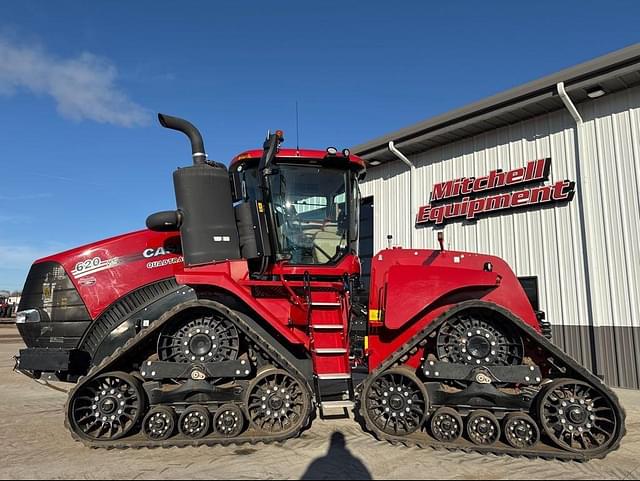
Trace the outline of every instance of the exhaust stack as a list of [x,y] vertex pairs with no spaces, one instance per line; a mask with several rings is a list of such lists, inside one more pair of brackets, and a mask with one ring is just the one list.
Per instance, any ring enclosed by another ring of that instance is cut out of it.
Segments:
[[158,113],[158,120],[163,127],[184,133],[189,139],[191,144],[193,161],[194,165],[203,164],[207,161],[207,157],[202,136],[197,128],[193,124],[186,120],[180,118]]

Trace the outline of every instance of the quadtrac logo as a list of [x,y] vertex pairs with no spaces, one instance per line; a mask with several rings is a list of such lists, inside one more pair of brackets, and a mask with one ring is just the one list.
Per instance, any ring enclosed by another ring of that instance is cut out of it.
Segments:
[[156,248],[149,248],[144,250],[142,254],[144,258],[149,259],[165,256],[171,255],[172,257],[159,260],[150,261],[146,265],[147,269],[152,269],[164,267],[175,264],[182,263],[184,259],[182,256],[177,255],[173,252],[162,247]]

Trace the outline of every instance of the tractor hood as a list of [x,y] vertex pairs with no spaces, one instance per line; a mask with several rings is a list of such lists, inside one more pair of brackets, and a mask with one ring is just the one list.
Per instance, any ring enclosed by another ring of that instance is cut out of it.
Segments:
[[[174,276],[174,268],[182,266],[182,256],[180,250],[180,239],[178,233],[166,233],[143,230],[96,242],[37,260],[32,267],[23,290],[23,295],[20,305],[19,311],[38,308],[50,311],[56,307],[65,307],[71,302],[83,302],[90,317],[94,319],[115,301],[131,291],[151,283]],[[61,293],[61,288],[69,293]]]

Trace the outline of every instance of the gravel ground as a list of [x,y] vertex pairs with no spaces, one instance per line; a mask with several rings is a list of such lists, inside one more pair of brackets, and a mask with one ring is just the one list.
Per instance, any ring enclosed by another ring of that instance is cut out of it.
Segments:
[[627,435],[620,450],[601,460],[583,464],[554,461],[531,460],[390,446],[364,434],[353,420],[315,421],[313,426],[300,437],[282,444],[232,447],[113,451],[87,449],[74,442],[63,426],[63,409],[65,394],[42,386],[12,371],[12,358],[20,346],[14,326],[0,325],[0,438],[2,458],[0,479],[47,479],[70,478],[99,479],[131,478],[136,479],[373,479],[559,479],[634,479],[640,475],[640,391],[618,391],[627,410]]

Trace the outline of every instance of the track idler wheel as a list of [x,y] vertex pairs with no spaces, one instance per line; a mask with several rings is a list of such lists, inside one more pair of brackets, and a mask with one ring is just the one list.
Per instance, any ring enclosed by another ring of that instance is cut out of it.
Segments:
[[146,405],[144,394],[139,381],[126,373],[120,372],[113,372],[98,376],[83,386],[74,393],[69,405],[68,419],[72,430],[82,438],[92,441],[113,441],[131,434],[138,426]]
[[488,411],[484,410],[480,410],[472,412],[467,421],[467,434],[470,440],[475,444],[481,446],[492,446],[500,439],[501,431],[499,423],[496,417]]
[[522,413],[511,413],[505,417],[503,426],[505,438],[509,445],[517,449],[529,449],[534,447],[540,440],[540,432],[536,423],[529,415]]
[[618,434],[619,428],[619,418],[609,398],[599,390],[586,382],[570,379],[559,379],[547,385],[539,394],[538,407],[538,415],[543,432],[555,445],[570,452],[586,454],[592,456],[606,451]]
[[148,439],[156,441],[162,441],[168,439],[174,434],[176,426],[176,415],[173,409],[165,406],[159,406],[150,410],[143,422],[143,432]]
[[441,442],[455,442],[462,436],[464,428],[463,420],[456,410],[448,407],[441,407],[433,415],[431,419],[431,432],[434,438]]
[[409,435],[420,429],[424,422],[429,409],[429,397],[425,386],[411,370],[401,367],[382,372],[366,383],[363,393],[363,414],[367,422],[386,434],[400,436]]
[[227,438],[232,438],[241,434],[244,428],[245,420],[244,415],[239,407],[231,404],[221,406],[214,416],[214,428],[217,433]]
[[191,406],[184,411],[180,417],[179,424],[179,430],[181,434],[189,438],[196,439],[202,438],[208,434],[210,429],[210,414],[207,408],[200,406]]
[[272,368],[266,368],[252,381],[248,389],[247,404],[250,424],[259,431],[272,435],[274,434],[288,436],[302,429],[308,418],[311,407],[311,394],[305,383],[283,370]]

